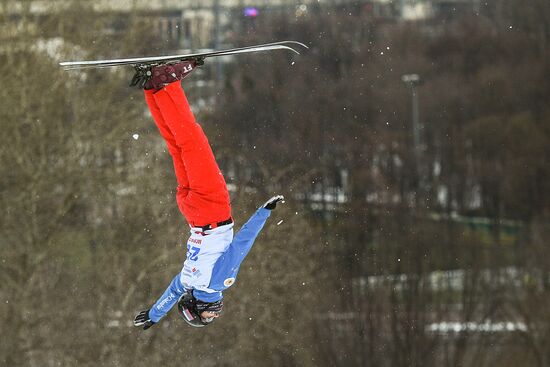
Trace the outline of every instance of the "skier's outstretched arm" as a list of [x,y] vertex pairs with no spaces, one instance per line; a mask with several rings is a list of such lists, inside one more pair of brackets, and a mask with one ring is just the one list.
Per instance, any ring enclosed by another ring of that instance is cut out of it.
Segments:
[[134,326],[143,326],[144,331],[159,321],[179,300],[185,291],[185,289],[181,283],[179,272],[173,279],[168,287],[163,294],[149,310],[144,310],[139,313],[134,320]]
[[[249,220],[244,224],[235,237],[228,250],[219,258],[214,267],[210,284],[210,288],[220,292],[226,289],[233,284],[241,264],[251,249],[255,240],[264,226],[272,211],[279,202],[284,202],[284,198],[281,194],[271,198],[259,208]],[[201,291],[196,291],[197,297],[202,295]]]

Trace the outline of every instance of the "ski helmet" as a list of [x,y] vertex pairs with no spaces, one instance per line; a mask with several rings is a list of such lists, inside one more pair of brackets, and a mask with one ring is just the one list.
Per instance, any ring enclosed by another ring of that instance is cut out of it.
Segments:
[[204,319],[206,318],[201,317],[201,313],[205,311],[219,313],[223,307],[223,303],[221,300],[216,302],[210,303],[200,301],[193,296],[192,291],[187,291],[181,298],[178,303],[178,309],[185,322],[194,327],[203,327],[211,324],[214,320],[214,318]]

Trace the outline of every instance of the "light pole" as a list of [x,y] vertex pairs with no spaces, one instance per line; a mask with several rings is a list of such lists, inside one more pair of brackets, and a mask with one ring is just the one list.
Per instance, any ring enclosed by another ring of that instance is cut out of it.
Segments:
[[417,74],[404,74],[401,79],[404,83],[408,85],[411,91],[412,99],[412,121],[413,141],[415,161],[415,167],[417,176],[420,182],[420,169],[419,165],[420,155],[420,142],[419,119],[419,114],[418,97],[417,88],[421,83],[421,77]]
[[[219,51],[220,47],[220,0],[214,0],[213,8],[214,14],[214,49]],[[222,74],[222,65],[219,59],[216,62],[216,76],[217,88],[221,84]]]

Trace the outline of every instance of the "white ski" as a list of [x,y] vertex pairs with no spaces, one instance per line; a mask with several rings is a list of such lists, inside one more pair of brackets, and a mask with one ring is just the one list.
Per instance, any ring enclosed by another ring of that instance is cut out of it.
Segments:
[[166,63],[174,61],[178,61],[194,59],[202,59],[221,56],[270,51],[279,50],[285,50],[300,54],[294,47],[299,46],[308,49],[305,44],[295,41],[282,41],[270,43],[222,50],[190,54],[174,55],[163,56],[130,58],[106,60],[80,61],[61,62],[60,65],[66,70],[93,68],[101,68],[128,65],[153,65]]

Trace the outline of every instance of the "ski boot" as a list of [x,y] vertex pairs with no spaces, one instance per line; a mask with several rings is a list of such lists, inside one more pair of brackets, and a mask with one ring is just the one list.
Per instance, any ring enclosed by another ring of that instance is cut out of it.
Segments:
[[149,89],[159,90],[171,83],[183,79],[191,73],[195,68],[204,64],[204,59],[200,58],[196,58],[198,59],[186,60],[175,63],[164,64],[152,66],[153,65],[136,65],[135,68],[136,72],[130,84],[131,87],[135,86],[141,89],[151,90]]

